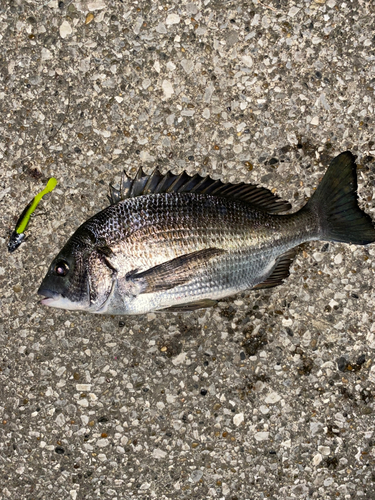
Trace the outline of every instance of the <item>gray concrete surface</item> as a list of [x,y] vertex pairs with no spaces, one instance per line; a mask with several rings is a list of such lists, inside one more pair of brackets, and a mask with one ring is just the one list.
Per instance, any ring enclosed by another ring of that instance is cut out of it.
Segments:
[[[305,245],[299,252],[289,279],[278,289],[245,293],[204,312],[137,317],[103,317],[42,308],[35,293],[52,258],[79,224],[106,206],[107,185],[118,180],[123,167],[134,173],[137,168],[198,172],[233,182],[247,181],[269,187],[299,208],[312,193],[333,155],[350,148],[358,157],[359,196],[363,207],[374,216],[375,155],[374,118],[375,57],[374,47],[375,9],[373,1],[299,0],[161,2],[114,0],[31,1],[11,0],[0,5],[0,125],[1,281],[0,498],[5,499],[275,499],[375,499],[374,397],[375,393],[374,248],[320,243]],[[28,230],[29,240],[13,254],[6,253],[7,231],[13,227],[21,211],[51,175],[58,177],[59,187],[41,205]]]

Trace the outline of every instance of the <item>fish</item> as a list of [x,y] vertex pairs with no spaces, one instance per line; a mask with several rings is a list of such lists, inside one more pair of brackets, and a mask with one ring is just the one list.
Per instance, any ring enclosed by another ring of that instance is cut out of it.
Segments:
[[297,248],[302,243],[317,240],[363,245],[375,242],[375,230],[371,217],[358,207],[356,165],[354,156],[349,150],[334,158],[313,195],[299,211],[290,212],[292,206],[265,188],[249,184],[227,184],[209,177],[189,176],[186,172],[161,174],[157,169],[150,175],[146,175],[141,168],[133,179],[124,173],[119,189],[110,186],[110,205],[83,223],[70,238],[52,262],[37,292],[42,297],[41,304],[52,307],[99,314],[134,315],[152,312],[183,312],[213,306],[220,300],[249,289],[270,288],[281,284],[286,279]]
[[8,244],[8,252],[14,252],[25,240],[25,232],[28,226],[31,216],[44,196],[55,188],[57,184],[57,179],[53,177],[48,180],[46,187],[31,200],[25,208],[18,219],[15,228],[12,232]]

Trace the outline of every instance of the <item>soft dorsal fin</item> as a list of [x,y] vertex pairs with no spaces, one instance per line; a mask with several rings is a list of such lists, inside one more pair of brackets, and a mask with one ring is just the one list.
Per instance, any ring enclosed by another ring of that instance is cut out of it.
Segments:
[[124,171],[121,181],[119,190],[110,185],[110,191],[109,200],[111,204],[115,204],[125,199],[145,195],[157,193],[192,193],[223,197],[247,202],[269,213],[278,213],[287,211],[292,207],[289,203],[282,200],[268,189],[249,184],[242,183],[238,184],[224,183],[222,181],[213,179],[208,176],[203,177],[198,174],[190,176],[184,171],[180,174],[176,175],[169,171],[163,176],[157,168],[150,175],[146,175],[140,167],[135,177],[131,178]]

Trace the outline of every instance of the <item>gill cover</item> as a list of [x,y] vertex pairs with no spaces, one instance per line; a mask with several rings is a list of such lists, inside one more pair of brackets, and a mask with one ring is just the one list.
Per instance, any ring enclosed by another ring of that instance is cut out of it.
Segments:
[[73,310],[89,310],[91,303],[91,296],[89,273],[89,266],[92,261],[91,255],[94,250],[95,237],[81,226],[73,235],[52,262],[42,283],[37,293],[45,297],[42,301],[44,305]]

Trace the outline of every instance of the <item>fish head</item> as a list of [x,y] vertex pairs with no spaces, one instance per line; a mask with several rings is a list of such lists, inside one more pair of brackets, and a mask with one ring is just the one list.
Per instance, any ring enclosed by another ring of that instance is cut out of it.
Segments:
[[77,235],[77,231],[53,260],[38,290],[37,294],[45,297],[40,301],[44,305],[62,309],[95,312],[102,307],[109,296],[113,285],[113,269],[107,266],[103,255],[96,249],[93,238],[81,233]]

